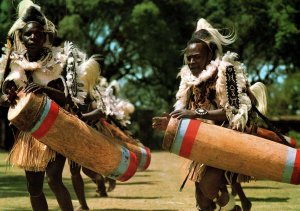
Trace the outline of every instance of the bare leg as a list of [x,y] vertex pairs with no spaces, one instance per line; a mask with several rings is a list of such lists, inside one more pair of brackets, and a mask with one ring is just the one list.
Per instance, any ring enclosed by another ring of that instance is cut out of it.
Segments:
[[82,177],[80,173],[81,167],[80,165],[74,162],[73,161],[70,165],[70,169],[72,182],[75,192],[80,204],[80,207],[76,209],[79,210],[89,210],[89,208],[86,201],[84,187],[84,183]]
[[201,190],[201,188],[198,182],[195,182],[195,192],[196,204],[196,208],[200,211],[209,211],[214,210],[216,206],[215,206],[214,202],[210,199],[204,196]]
[[46,169],[46,172],[49,186],[55,195],[61,210],[64,211],[72,211],[73,207],[70,195],[68,191],[64,185],[62,181],[62,173],[66,158],[61,155],[57,154],[55,160],[49,163]]
[[97,189],[96,191],[99,195],[101,197],[105,197],[109,196],[107,194],[105,185],[103,176],[91,170],[84,167],[82,167],[82,171],[89,177],[91,178],[93,182],[97,185]]
[[223,207],[224,206],[228,203],[229,199],[229,195],[226,186],[225,187],[226,182],[224,176],[224,172],[223,170],[207,166],[207,168],[205,174],[199,183],[200,188],[204,196],[216,202],[219,206]]
[[250,211],[252,206],[252,204],[248,198],[246,196],[242,188],[240,183],[234,183],[236,184],[232,184],[232,187],[233,191],[237,193],[241,201],[242,206],[243,210],[244,211]]
[[47,201],[43,192],[43,184],[45,172],[41,172],[25,171],[27,182],[27,188],[30,195],[30,200],[33,211],[47,211],[48,209]]
[[110,192],[114,190],[116,186],[116,180],[106,177],[105,180],[106,181],[108,181],[109,185],[108,189],[107,187],[107,192]]

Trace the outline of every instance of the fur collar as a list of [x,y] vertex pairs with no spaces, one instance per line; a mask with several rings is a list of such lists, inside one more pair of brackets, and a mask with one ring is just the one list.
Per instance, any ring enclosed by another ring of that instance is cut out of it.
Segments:
[[187,101],[187,97],[189,89],[194,85],[197,85],[208,80],[209,79],[218,71],[218,66],[221,60],[217,59],[212,61],[211,62],[211,63],[206,66],[206,69],[201,72],[198,77],[195,77],[191,72],[188,66],[189,65],[184,65],[181,69],[178,75],[181,79],[181,80],[178,92],[177,91],[176,98],[177,100],[174,106],[175,109],[181,109],[185,108]]

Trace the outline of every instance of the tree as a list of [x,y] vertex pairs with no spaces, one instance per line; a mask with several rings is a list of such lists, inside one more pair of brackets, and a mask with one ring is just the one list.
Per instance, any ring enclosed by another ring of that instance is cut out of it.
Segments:
[[300,73],[298,72],[296,73],[288,74],[286,78],[282,83],[280,83],[274,84],[269,86],[269,108],[276,108],[276,110],[270,109],[270,116],[277,115],[277,116],[284,115],[300,115],[300,94],[299,96],[300,88]]
[[13,5],[8,1],[2,1],[0,4],[0,41],[0,47],[3,47],[6,42],[7,34],[8,31],[11,26],[13,17],[14,11]]
[[[91,0],[87,1],[71,0],[57,0],[49,1],[35,0],[43,8],[48,18],[58,26],[58,35],[64,40],[73,41],[90,55],[95,54],[101,54],[102,73],[108,80],[117,79],[122,83],[122,95],[130,100],[140,109],[154,109],[154,115],[159,114],[163,111],[170,111],[175,100],[175,96],[179,81],[175,78],[183,62],[182,52],[196,26],[196,21],[201,17],[206,18],[214,26],[220,28],[228,27],[234,28],[238,35],[236,42],[224,50],[236,51],[248,69],[250,82],[261,81],[269,85],[278,84],[278,79],[294,77],[296,73],[300,66],[300,53],[297,48],[299,45],[300,5],[297,0],[274,0],[270,1],[250,0],[227,1],[223,0],[168,0],[164,1],[158,0]],[[10,1],[2,1],[0,15],[0,29],[1,47],[5,42],[5,35],[12,24],[17,1],[12,5]],[[285,99],[284,104],[297,105],[297,97],[291,95]],[[271,115],[281,110],[271,103]],[[270,91],[275,95],[280,95],[273,87]],[[294,107],[289,112],[296,115]],[[224,28],[224,33],[228,32],[228,28]]]
[[299,43],[300,25],[300,6],[298,1],[290,0],[282,0],[262,1],[258,0],[228,1],[222,0],[216,1],[211,0],[207,1],[196,1],[192,4],[199,9],[202,8],[200,16],[207,18],[218,27],[230,26],[234,26],[238,34],[238,39],[233,46],[235,51],[238,52],[242,60],[246,64],[252,82],[261,81],[267,84],[275,83],[278,76],[293,72],[299,69],[299,59],[300,53],[296,49]]

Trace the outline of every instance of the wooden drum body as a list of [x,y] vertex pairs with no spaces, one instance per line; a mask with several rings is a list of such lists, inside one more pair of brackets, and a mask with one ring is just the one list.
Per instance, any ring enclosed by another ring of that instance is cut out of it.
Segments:
[[151,153],[149,148],[145,146],[140,142],[134,139],[130,136],[117,127],[109,123],[105,120],[101,118],[101,122],[112,134],[117,143],[127,148],[135,154],[137,158],[138,167],[138,171],[144,171],[149,167],[151,160]]
[[110,140],[110,138],[100,133],[86,124],[75,116],[67,112],[63,109],[59,107],[56,103],[45,96],[37,96],[32,93],[26,95],[21,92],[16,106],[9,109],[8,116],[9,121],[19,129],[25,131],[29,131],[33,137],[65,156],[85,167],[103,175],[122,181],[126,181],[134,175],[138,167],[136,155],[124,147]]
[[274,142],[258,137],[218,126],[205,123],[199,120],[189,119],[184,119],[180,120],[174,119],[170,119],[165,135],[163,143],[163,147],[171,152],[181,156],[213,167],[260,178],[295,184],[300,184],[300,155],[299,150]]

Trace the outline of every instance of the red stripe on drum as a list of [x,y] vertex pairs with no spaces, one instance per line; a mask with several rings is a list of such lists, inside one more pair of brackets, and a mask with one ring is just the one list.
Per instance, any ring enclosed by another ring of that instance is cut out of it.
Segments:
[[130,155],[130,162],[126,172],[120,177],[119,176],[118,180],[123,182],[128,180],[134,175],[137,170],[138,167],[137,162],[137,158],[135,154],[133,152],[129,151]]
[[51,100],[51,104],[50,109],[47,115],[44,120],[41,124],[39,128],[33,133],[32,134],[33,137],[37,139],[40,139],[44,137],[50,129],[54,123],[58,115],[59,111],[59,107],[55,102]]
[[296,148],[297,147],[296,140],[294,138],[290,137],[290,144],[294,147]]
[[300,154],[298,149],[296,152],[296,157],[293,170],[291,181],[291,184],[300,184]]
[[189,123],[188,127],[185,133],[181,147],[179,154],[181,156],[187,158],[189,158],[193,145],[195,141],[196,136],[198,132],[198,130],[200,126],[201,121],[197,120],[191,119]]
[[151,161],[151,153],[149,148],[147,147],[143,148],[146,150],[147,158],[146,156],[147,159],[145,165],[144,165],[142,170],[146,170],[149,166]]

